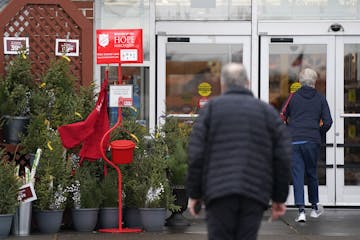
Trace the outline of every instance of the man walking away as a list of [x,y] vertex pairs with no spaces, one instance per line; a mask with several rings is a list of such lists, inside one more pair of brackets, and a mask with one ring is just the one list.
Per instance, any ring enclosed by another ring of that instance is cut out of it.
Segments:
[[290,139],[285,126],[278,117],[279,113],[271,106],[254,97],[252,93],[248,90],[249,82],[244,65],[232,63],[223,67],[221,75],[222,95],[210,100],[201,111],[193,127],[189,141],[189,166],[186,186],[189,196],[188,208],[192,215],[196,217],[195,206],[204,201],[206,208],[208,235],[210,240],[230,240],[241,239],[252,240],[256,238],[264,212],[272,199],[272,218],[276,219],[285,213],[286,209],[284,203],[287,199],[290,176],[290,168],[291,148]]

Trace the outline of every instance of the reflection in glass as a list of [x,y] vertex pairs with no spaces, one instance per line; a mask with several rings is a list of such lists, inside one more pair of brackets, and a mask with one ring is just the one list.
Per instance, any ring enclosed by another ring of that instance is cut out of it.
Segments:
[[258,0],[258,9],[259,19],[280,20],[298,19],[302,20],[307,19],[317,20],[322,19],[343,19],[360,19],[360,6],[359,1],[353,0],[295,0]]
[[[269,103],[271,104],[280,111],[282,106],[285,102],[289,94],[292,83],[298,82],[298,75],[301,70],[308,67],[312,68],[317,72],[318,76],[316,84],[316,89],[323,94],[326,95],[326,45],[322,44],[297,44],[278,43],[274,44],[270,44],[269,49]],[[320,158],[318,164],[318,171],[319,185],[326,185],[326,152],[325,141],[321,148]]]
[[[148,127],[149,121],[149,68],[145,67],[122,67],[122,84],[129,84],[133,85],[133,105],[138,111],[133,113],[136,115],[136,119],[142,124]],[[109,84],[118,84],[118,66],[109,66]],[[118,108],[109,108],[109,117],[111,125],[115,124],[118,118]],[[101,68],[101,73],[102,81],[105,74],[105,68],[103,65]]]
[[308,67],[314,69],[318,75],[318,79],[316,83],[316,89],[323,94],[326,95],[326,45],[320,44],[270,44],[269,51],[269,103],[279,110],[284,103],[289,94],[291,84],[298,81],[298,75],[301,70]]
[[251,0],[156,0],[156,20],[251,20]]
[[220,82],[221,67],[228,62],[238,62],[242,63],[243,53],[243,48],[241,44],[236,45],[224,44],[198,44],[176,43],[167,43],[166,56],[166,114],[194,114],[198,113],[198,109],[212,97],[217,96],[221,93]]
[[[360,44],[345,44],[344,51],[344,113],[360,113],[360,70],[360,62],[358,58],[360,53]],[[360,185],[360,123],[359,118],[344,118],[344,143],[348,146],[344,148],[345,181],[345,185]]]
[[104,29],[125,29],[134,28],[143,30],[143,41],[144,61],[150,61],[149,53],[150,49],[150,0],[133,0],[129,1],[117,0],[105,0],[101,1],[100,12],[100,16],[99,20],[100,24],[99,28]]

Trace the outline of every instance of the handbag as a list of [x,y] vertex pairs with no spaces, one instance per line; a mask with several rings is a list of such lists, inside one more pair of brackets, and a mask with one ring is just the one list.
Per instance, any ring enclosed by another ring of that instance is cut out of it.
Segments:
[[290,93],[290,94],[287,99],[285,103],[282,108],[282,109],[280,113],[280,117],[284,124],[287,124],[287,117],[285,113],[286,113],[286,110],[288,105],[294,94],[295,93]]

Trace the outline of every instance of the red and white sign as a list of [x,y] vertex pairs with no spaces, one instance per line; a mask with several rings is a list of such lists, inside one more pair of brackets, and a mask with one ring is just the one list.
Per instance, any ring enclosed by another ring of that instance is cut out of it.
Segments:
[[119,99],[121,96],[122,100],[122,107],[129,107],[133,105],[133,85],[110,85],[110,89],[109,92],[110,96],[109,105],[111,107],[118,107],[119,105]]
[[77,39],[56,39],[55,51],[55,55],[58,56],[66,55],[67,56],[79,56],[79,40]]
[[200,108],[203,108],[208,101],[209,100],[208,97],[200,97],[198,104],[199,109]]
[[20,50],[25,49],[29,49],[29,38],[27,37],[4,37],[4,54],[18,54]]
[[33,201],[37,199],[36,192],[35,194],[34,188],[32,183],[28,183],[20,187],[18,196],[18,200],[24,203]]
[[114,29],[110,30],[96,30],[96,50],[97,48],[96,56],[97,64],[127,63],[142,63],[143,61],[142,29]]

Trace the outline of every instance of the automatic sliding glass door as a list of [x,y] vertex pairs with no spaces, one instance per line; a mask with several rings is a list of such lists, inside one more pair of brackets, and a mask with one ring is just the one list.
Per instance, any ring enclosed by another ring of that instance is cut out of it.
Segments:
[[220,73],[223,65],[230,62],[244,63],[250,75],[250,37],[212,36],[158,36],[158,60],[157,115],[159,120],[161,115],[172,115],[183,118],[193,118],[198,112],[201,107],[211,98],[221,94],[220,83]]

